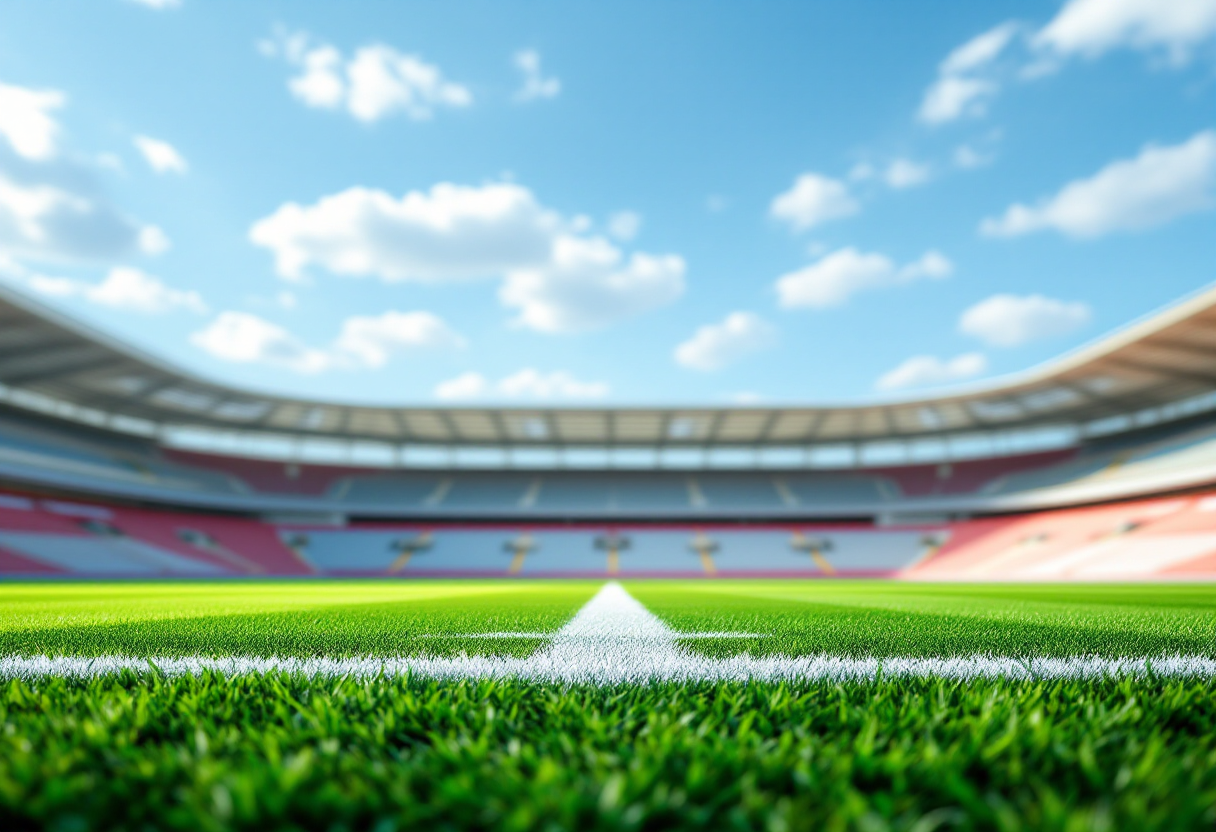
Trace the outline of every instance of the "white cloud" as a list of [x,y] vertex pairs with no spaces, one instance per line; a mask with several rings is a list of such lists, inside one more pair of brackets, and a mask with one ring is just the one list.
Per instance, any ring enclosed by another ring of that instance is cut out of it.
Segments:
[[1036,294],[1024,296],[998,294],[976,304],[965,311],[959,321],[959,330],[992,346],[1013,347],[1032,341],[1061,336],[1086,325],[1091,320],[1091,310],[1087,304],[1080,302],[1067,302]]
[[1174,64],[1184,64],[1196,49],[1216,35],[1216,3],[1212,0],[1070,0],[1034,38],[1035,45],[1058,55],[1094,58],[1116,48],[1130,48],[1140,50],[1163,50]]
[[846,183],[815,173],[806,173],[799,176],[790,190],[778,195],[771,203],[770,215],[788,223],[796,231],[803,231],[825,222],[856,214],[860,209],[860,205],[850,192]]
[[26,284],[37,293],[58,297],[81,297],[95,304],[115,309],[149,315],[165,314],[180,309],[202,314],[207,313],[207,305],[197,291],[175,289],[164,284],[160,279],[131,267],[114,267],[100,283],[94,284],[76,280],[39,274],[28,274],[25,278]]
[[691,338],[677,346],[674,353],[675,360],[682,366],[699,371],[713,371],[734,363],[755,352],[767,349],[776,343],[777,329],[754,313],[740,311],[729,314],[722,322],[701,326]]
[[964,116],[978,116],[984,113],[988,102],[999,90],[999,85],[984,74],[1010,43],[1020,28],[1017,23],[1010,21],[1001,24],[979,35],[952,51],[940,65],[937,79],[925,93],[918,115],[920,121],[934,125],[949,122]]
[[897,189],[903,189],[917,186],[928,182],[931,176],[931,170],[927,164],[919,163],[909,159],[900,158],[894,160],[888,165],[883,174],[884,180],[889,187]]
[[336,108],[342,104],[346,93],[346,85],[343,79],[342,57],[338,50],[329,46],[321,46],[304,52],[299,60],[300,74],[288,80],[288,88],[294,96],[310,107],[329,109]]
[[938,68],[941,75],[960,75],[978,70],[990,64],[1005,50],[1021,27],[1017,22],[1006,21],[968,41],[951,52]]
[[235,363],[252,363],[283,367],[302,373],[316,373],[325,369],[330,365],[329,356],[323,351],[308,347],[284,328],[249,313],[234,311],[224,311],[204,329],[194,333],[191,337],[192,342],[216,358]]
[[156,226],[148,225],[139,230],[137,241],[138,249],[148,255],[153,256],[166,252],[171,246],[171,242],[163,230]]
[[641,229],[642,219],[639,214],[629,211],[624,211],[614,214],[608,221],[608,233],[613,237],[624,242],[633,240]]
[[8,259],[62,261],[113,260],[139,250],[148,250],[153,242],[167,243],[162,233],[158,241],[147,228],[123,215],[108,199],[96,176],[102,161],[83,162],[77,157],[58,153],[59,126],[51,112],[65,104],[67,98],[58,91],[38,91],[0,83],[0,249]]
[[179,8],[182,4],[182,0],[128,0],[151,9],[159,11]]
[[585,225],[578,216],[569,220],[539,204],[528,189],[513,183],[494,183],[474,188],[441,182],[428,192],[411,192],[398,199],[383,192],[356,187],[325,198],[308,207],[289,202],[251,228],[250,239],[274,252],[278,274],[289,280],[302,280],[308,266],[317,264],[338,275],[378,277],[386,281],[440,282],[481,278],[503,278],[499,297],[506,306],[518,309],[517,324],[543,332],[572,332],[598,328],[671,302],[683,292],[684,261],[676,255],[658,255],[636,252],[629,256],[604,238],[575,236]]
[[207,307],[199,293],[193,290],[179,290],[167,286],[158,279],[137,269],[128,267],[115,267],[110,270],[106,278],[98,285],[87,290],[86,295],[90,300],[101,305],[148,314],[159,314],[181,308],[201,314],[207,312]]
[[980,375],[987,369],[987,359],[982,353],[966,353],[947,360],[928,355],[912,356],[897,367],[881,376],[876,383],[876,389],[885,391],[944,384],[967,379]]
[[1013,204],[1000,218],[987,218],[981,224],[981,232],[988,236],[1011,237],[1051,228],[1074,238],[1092,238],[1119,231],[1139,231],[1161,225],[1186,214],[1208,209],[1214,205],[1213,186],[1216,176],[1216,131],[1206,130],[1178,145],[1166,146],[1147,145],[1135,159],[1112,162],[1092,177],[1070,182],[1055,195],[1032,206]]
[[467,88],[446,80],[437,66],[426,63],[416,56],[400,54],[388,46],[377,45],[360,48],[347,66],[348,84],[348,109],[359,120],[371,122],[399,110],[415,121],[429,119],[437,107],[458,108],[472,104],[472,95]]
[[463,108],[472,104],[473,94],[464,86],[446,79],[439,68],[414,55],[401,53],[381,43],[360,47],[348,61],[337,48],[327,44],[314,44],[308,34],[280,32],[273,38],[259,44],[261,51],[271,57],[282,57],[299,71],[287,82],[291,93],[309,107],[328,109],[344,108],[356,119],[369,123],[399,112],[416,121],[427,120],[440,108]]
[[717,194],[712,194],[706,198],[706,210],[711,213],[720,213],[726,210],[729,206],[729,199],[723,195]]
[[924,278],[933,279],[941,279],[950,276],[953,272],[953,263],[937,250],[929,250],[917,260],[907,264],[899,272],[898,277],[903,281],[911,281]]
[[567,333],[598,329],[670,303],[683,294],[685,263],[680,256],[634,253],[626,260],[620,250],[602,238],[580,238],[563,235],[554,241],[550,260],[541,266],[511,270],[498,294],[502,303],[519,311],[514,324],[545,333]]
[[567,399],[581,399],[602,398],[609,393],[609,385],[604,382],[584,382],[573,377],[570,373],[563,371],[555,371],[545,374],[529,367],[503,379],[498,384],[498,389],[508,397],[522,397],[544,399],[562,398]]
[[484,396],[490,388],[490,383],[482,374],[475,372],[467,372],[437,385],[434,392],[435,397],[442,400],[461,400],[479,398]]
[[515,65],[523,77],[522,85],[515,95],[516,100],[523,102],[539,99],[552,98],[557,96],[561,90],[561,83],[559,79],[552,76],[544,78],[541,67],[541,55],[534,50],[525,50],[516,53],[513,60]]
[[927,89],[917,117],[927,124],[941,124],[967,116],[983,116],[990,101],[999,93],[1002,79],[1012,74],[995,63],[1016,39],[1029,48],[1029,57],[1016,73],[1023,81],[1040,78],[1056,73],[1069,57],[1096,58],[1110,51],[1121,48],[1160,53],[1174,66],[1184,66],[1198,50],[1209,47],[1216,32],[1216,0],[1068,0],[1050,22],[1028,39],[1016,37],[1025,27],[1014,21],[1003,23],[957,48],[941,63],[936,81]]
[[963,116],[979,116],[986,112],[987,102],[1000,90],[997,84],[989,80],[963,77],[947,76],[940,79],[927,91],[919,112],[919,117],[921,121],[934,125],[953,121]]
[[141,239],[147,232],[117,210],[97,193],[86,173],[70,165],[31,165],[24,168],[18,163],[11,173],[0,166],[0,247],[13,257],[53,261],[114,259],[141,247],[141,242],[158,242],[152,238]]
[[918,260],[899,268],[886,256],[874,253],[864,253],[850,247],[838,250],[799,270],[780,277],[776,283],[780,306],[787,308],[803,307],[826,308],[843,304],[855,293],[907,283],[926,278],[939,279],[946,277],[954,270],[950,261],[938,252],[929,251]]
[[45,160],[55,156],[59,126],[50,112],[59,108],[67,101],[63,93],[51,90],[35,90],[0,83],[0,133],[16,153],[23,158],[34,160]]
[[338,275],[373,275],[387,281],[439,281],[495,276],[512,268],[546,262],[555,235],[562,227],[561,217],[539,205],[528,189],[512,183],[492,183],[476,188],[440,182],[427,192],[412,191],[397,199],[383,191],[356,187],[323,198],[310,207],[288,202],[250,228],[250,240],[274,251],[277,272],[287,279],[299,279],[308,265],[317,264]]
[[377,317],[357,316],[346,319],[338,336],[330,347],[322,349],[309,346],[284,328],[250,313],[229,310],[221,313],[207,327],[191,335],[192,342],[217,358],[236,363],[252,363],[283,367],[301,373],[315,373],[327,370],[342,370],[376,368],[383,366],[395,355],[450,349],[463,346],[464,339],[439,318],[427,312],[386,312]]
[[149,166],[158,174],[169,173],[185,174],[188,170],[188,164],[178,151],[169,143],[150,137],[142,135],[136,135],[133,140],[135,145]]
[[346,320],[334,345],[334,354],[352,357],[357,364],[369,367],[379,367],[385,365],[392,354],[427,350],[459,348],[465,346],[465,340],[436,315],[421,311],[407,313],[388,311],[377,317],[355,316]]
[[477,372],[467,372],[436,386],[435,397],[444,400],[464,400],[484,398],[492,395],[502,398],[516,399],[521,398],[550,400],[555,399],[599,399],[608,395],[610,388],[607,383],[582,381],[565,371],[542,372],[532,368],[525,368],[494,383]]

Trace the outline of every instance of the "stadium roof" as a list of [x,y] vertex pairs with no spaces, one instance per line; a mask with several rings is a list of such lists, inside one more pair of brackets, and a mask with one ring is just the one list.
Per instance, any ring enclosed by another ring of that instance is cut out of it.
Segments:
[[206,380],[65,317],[13,291],[0,287],[0,390],[7,401],[52,400],[65,415],[97,413],[96,423],[113,425],[115,419],[140,420],[156,429],[183,427],[427,445],[515,447],[777,447],[911,438],[1056,425],[1081,426],[1216,393],[1216,288],[1210,288],[1099,341],[1028,372],[936,396],[847,405],[692,407],[390,407],[272,396]]

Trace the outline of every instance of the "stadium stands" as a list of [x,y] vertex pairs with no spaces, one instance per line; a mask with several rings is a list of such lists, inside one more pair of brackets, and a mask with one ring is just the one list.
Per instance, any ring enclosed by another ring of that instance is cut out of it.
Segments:
[[227,575],[300,575],[312,572],[280,540],[272,526],[252,520],[30,498],[0,494],[0,573],[11,575],[61,574],[78,576],[165,577],[217,577]]
[[[282,530],[285,539],[297,541],[305,557],[322,573],[358,575],[471,576],[622,576],[786,575],[889,575],[921,556],[923,534],[916,531],[889,531],[849,528],[815,528],[815,534],[830,537],[830,550],[819,563],[795,545],[801,532],[785,528],[609,527],[470,528],[466,527],[385,527],[377,528]],[[398,568],[402,540],[424,535],[431,542],[425,551]],[[616,567],[603,540],[610,535],[617,542]]]
[[[542,576],[859,575],[888,575],[922,557],[927,533],[919,529],[877,529],[863,525],[771,527],[705,526],[492,526],[373,524],[339,528],[69,502],[0,494],[0,574],[34,576],[204,577],[274,575],[502,575]],[[803,544],[810,535],[821,543],[813,555]]]
[[442,520],[617,520],[782,521],[802,518],[862,520],[894,515],[950,515],[1021,511],[1200,487],[1216,482],[1216,426],[1186,422],[1150,431],[1139,441],[1125,435],[1074,449],[943,463],[844,469],[596,471],[438,469],[414,470],[274,462],[213,454],[185,453],[48,419],[37,425],[0,411],[0,482],[15,488],[46,488],[98,498],[250,514],[323,514],[349,517]]
[[928,558],[905,571],[906,577],[922,580],[1078,580],[1216,578],[1216,496],[1210,493],[1006,517],[981,519],[952,525],[949,541]]
[[316,465],[228,456],[164,448],[162,455],[166,461],[194,470],[208,471],[238,480],[251,492],[268,494],[322,496],[337,486],[338,481],[346,477],[367,473],[367,469],[350,466]]
[[918,580],[1028,580],[1216,578],[1216,491],[1015,515],[887,527],[867,523],[711,524],[533,524],[369,523],[335,526],[287,520],[274,521],[0,494],[0,576],[42,576],[189,577],[319,575],[448,576],[817,576],[897,576]]
[[[334,574],[419,575],[900,575],[917,579],[1054,579],[1207,576],[1215,571],[1213,498],[1192,496],[1216,489],[1216,314],[1216,288],[1056,362],[1018,377],[940,397],[844,407],[514,410],[365,407],[266,396],[200,380],[0,290],[0,315],[31,338],[0,349],[0,575],[232,576]],[[69,345],[87,364],[61,365],[61,350],[42,351],[45,344]],[[292,459],[257,458],[273,446]]]

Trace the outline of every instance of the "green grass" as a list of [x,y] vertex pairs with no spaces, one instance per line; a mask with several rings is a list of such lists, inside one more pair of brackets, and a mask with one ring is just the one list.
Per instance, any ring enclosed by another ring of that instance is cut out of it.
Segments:
[[[1149,678],[1075,682],[896,680],[843,684],[709,683],[603,687],[549,685],[516,681],[436,681],[416,678],[176,677],[128,674],[89,680],[0,681],[0,829],[97,829],[600,829],[933,830],[937,829],[1144,830],[1210,829],[1216,826],[1216,681]],[[491,631],[555,632],[598,590],[599,582],[270,581],[165,583],[29,583],[0,585],[0,654],[371,656],[474,653],[520,656],[538,648],[538,641],[467,639],[459,635]],[[649,609],[678,631],[732,630],[769,633],[766,639],[685,642],[688,649],[718,655],[756,653],[937,656],[991,652],[1018,655],[1216,655],[1216,586],[970,586],[811,581],[632,581],[625,587]]]
[[606,829],[930,830],[934,829],[1135,830],[1211,829],[1216,822],[1216,700],[1208,683],[1138,681],[1071,683],[913,681],[846,685],[668,685],[655,688],[562,688],[506,682],[326,681],[281,677],[127,678],[9,684],[0,690],[0,824],[5,828],[250,829]]
[[733,631],[767,633],[769,638],[687,642],[688,649],[721,657],[737,653],[803,655],[822,653],[856,656],[956,656],[983,653],[1017,656],[1153,656],[1174,653],[1216,656],[1216,587],[1206,585],[958,585],[823,580],[818,581],[638,582],[627,584],[631,594],[678,631]]
[[[379,656],[472,654],[525,655],[538,647],[538,641],[466,639],[459,635],[493,631],[555,632],[596,592],[599,582],[493,582],[287,581],[251,582],[68,584],[33,583],[4,585],[0,603],[0,654],[98,655],[112,653],[135,655]],[[803,655],[823,653],[859,656],[936,656],[993,653],[1018,656],[1216,654],[1216,587],[1205,585],[974,586],[788,580],[784,581],[632,581],[625,585],[640,602],[678,631],[736,631],[768,634],[766,638],[687,642],[688,649],[717,656],[735,653]]]
[[119,583],[69,584],[30,583],[5,586],[0,601],[0,654],[179,656],[183,655],[328,656],[447,655],[466,654],[525,655],[538,647],[536,639],[467,639],[459,635],[486,632],[553,632],[560,628],[599,588],[599,582],[526,582],[282,581],[278,582]]

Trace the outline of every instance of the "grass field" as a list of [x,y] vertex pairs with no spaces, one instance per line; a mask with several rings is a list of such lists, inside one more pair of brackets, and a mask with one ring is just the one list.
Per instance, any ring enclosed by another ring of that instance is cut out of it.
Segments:
[[[0,820],[4,828],[245,828],[762,829],[1211,829],[1216,821],[1216,589],[1205,586],[975,586],[813,581],[587,582],[317,582],[10,584],[0,587],[0,740]],[[821,671],[825,659],[853,664],[848,679]],[[1159,671],[1168,656],[1189,661],[1182,676]],[[223,660],[233,672],[176,673]],[[346,661],[345,672],[314,672],[318,660]],[[236,661],[275,658],[279,664],[249,671]],[[893,669],[915,659],[919,669],[901,676]]]

